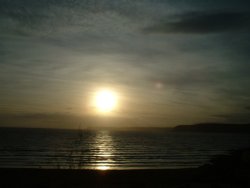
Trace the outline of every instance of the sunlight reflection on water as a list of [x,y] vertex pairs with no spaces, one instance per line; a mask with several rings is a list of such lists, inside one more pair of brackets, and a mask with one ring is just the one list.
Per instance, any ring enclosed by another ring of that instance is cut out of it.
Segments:
[[95,160],[96,158],[95,165],[94,169],[103,170],[107,170],[111,168],[111,164],[110,163],[114,164],[113,156],[114,152],[113,140],[108,131],[98,131],[96,135],[94,145],[93,147],[95,148]]

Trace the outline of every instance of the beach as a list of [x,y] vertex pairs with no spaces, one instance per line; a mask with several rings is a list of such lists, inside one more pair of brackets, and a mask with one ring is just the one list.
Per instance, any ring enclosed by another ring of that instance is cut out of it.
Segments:
[[185,188],[199,188],[218,187],[243,188],[250,187],[250,175],[249,150],[233,151],[230,155],[223,155],[215,157],[212,159],[210,164],[202,166],[198,168],[176,169],[161,169],[130,170],[94,170],[60,169],[41,169],[1,168],[0,171],[1,183],[0,187],[5,188],[34,188],[32,187],[41,188],[67,188],[94,187],[162,187]]
[[176,186],[190,182],[196,172],[190,169],[174,170],[113,170],[109,171],[87,170],[62,170],[52,169],[48,170],[44,169],[0,169],[2,187],[23,187],[28,188],[35,187],[40,188],[45,187],[49,187],[53,188],[58,187],[63,188],[70,187],[74,188],[83,187],[157,187]]
[[234,177],[226,178],[222,176],[215,176],[208,174],[205,175],[201,169],[194,169],[148,170],[116,170],[108,171],[86,170],[79,170],[35,169],[0,169],[1,181],[1,187],[4,188],[35,188],[67,188],[94,187],[171,187],[175,188],[194,187],[230,187],[237,188],[249,187],[249,181],[246,177],[236,178]]
[[162,187],[185,188],[191,188],[202,187],[200,188],[214,187],[227,188],[225,187],[236,188],[250,187],[250,175],[249,150],[233,151],[230,155],[223,155],[214,157],[209,165],[204,165],[198,168],[176,169],[159,169],[155,170],[151,169],[139,170],[94,170],[60,169],[28,169],[6,168],[1,168],[0,171],[1,183],[0,187],[3,188],[23,188],[34,188],[32,187],[41,188],[67,188],[94,187]]

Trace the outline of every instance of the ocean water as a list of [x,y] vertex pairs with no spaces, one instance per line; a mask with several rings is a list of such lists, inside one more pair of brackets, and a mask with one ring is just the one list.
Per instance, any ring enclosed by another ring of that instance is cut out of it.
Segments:
[[42,168],[71,169],[97,169],[101,170],[112,169],[168,169],[197,167],[206,163],[215,155],[221,154],[225,154],[230,150],[245,148],[250,146],[250,134],[236,133],[188,133],[157,130],[159,131],[117,131],[103,130],[93,131],[38,129],[28,129],[0,128],[0,167],[17,168]]

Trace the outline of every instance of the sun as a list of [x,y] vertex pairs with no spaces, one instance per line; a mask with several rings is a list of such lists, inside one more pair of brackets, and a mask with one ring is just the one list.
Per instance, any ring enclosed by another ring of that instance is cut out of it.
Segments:
[[113,91],[107,90],[101,90],[96,93],[95,100],[95,106],[99,111],[104,112],[110,112],[114,110],[116,106],[117,102],[117,96]]

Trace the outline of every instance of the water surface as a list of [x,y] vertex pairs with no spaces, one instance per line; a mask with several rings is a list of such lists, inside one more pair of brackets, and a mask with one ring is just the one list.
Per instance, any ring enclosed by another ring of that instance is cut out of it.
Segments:
[[93,131],[38,129],[28,129],[0,128],[0,167],[5,167],[14,168],[18,167],[25,168],[61,168],[84,169],[98,169],[102,170],[111,169],[165,169],[182,168],[197,167],[208,162],[211,157],[215,155],[227,153],[229,150],[245,148],[250,146],[250,138],[249,134],[231,133],[185,133],[157,130],[159,131],[117,131],[103,130]]

